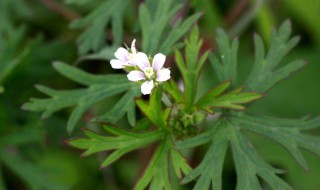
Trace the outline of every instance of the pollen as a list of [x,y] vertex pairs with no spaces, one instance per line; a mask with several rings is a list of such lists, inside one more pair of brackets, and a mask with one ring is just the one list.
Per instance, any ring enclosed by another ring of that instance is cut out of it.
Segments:
[[155,74],[154,71],[155,70],[151,67],[146,67],[148,68],[145,68],[144,72],[146,77],[149,79],[153,79]]

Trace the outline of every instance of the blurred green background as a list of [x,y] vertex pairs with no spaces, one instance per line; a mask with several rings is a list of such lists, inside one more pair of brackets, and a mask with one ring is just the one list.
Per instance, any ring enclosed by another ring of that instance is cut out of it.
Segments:
[[[79,58],[76,40],[82,31],[69,28],[71,21],[86,15],[96,8],[102,0],[95,0],[82,7],[80,0],[77,5],[58,0],[0,0],[0,162],[0,189],[81,189],[131,189],[147,162],[152,152],[150,148],[127,155],[111,167],[99,171],[99,164],[103,158],[101,154],[79,159],[80,151],[68,147],[63,141],[82,134],[80,128],[96,128],[96,124],[88,122],[99,108],[107,109],[112,99],[107,99],[89,110],[75,132],[70,137],[65,129],[67,119],[70,110],[63,110],[42,121],[39,114],[25,111],[19,108],[31,97],[45,97],[41,93],[37,92],[33,85],[41,84],[60,89],[74,88],[79,87],[55,72],[51,63],[55,60],[78,64],[77,66],[92,73],[110,73],[114,72],[107,61],[92,61],[74,62]],[[239,74],[243,79],[248,73],[253,61],[253,42],[252,37],[255,32],[260,33],[267,44],[272,26],[277,26],[286,19],[290,19],[292,23],[294,34],[301,36],[301,43],[289,54],[284,62],[300,58],[305,59],[308,63],[305,68],[288,79],[274,87],[264,98],[253,105],[249,112],[278,117],[297,118],[309,115],[320,115],[320,21],[320,0],[191,0],[182,1],[187,7],[185,15],[201,11],[203,15],[198,24],[204,40],[204,49],[215,49],[215,31],[218,26],[227,30],[230,35],[240,37],[241,46],[239,54]],[[291,183],[297,190],[320,190],[320,160],[308,152],[304,152],[310,165],[310,171],[303,171],[287,153],[283,148],[265,138],[247,133],[261,155],[276,167],[281,167],[289,172],[282,176]],[[138,7],[142,0],[131,1],[126,9],[124,20],[124,39],[128,45],[133,38],[139,39],[139,27],[135,27]],[[224,169],[224,189],[234,189],[236,178],[230,153]],[[213,71],[208,64],[201,75],[199,91],[204,92],[218,83],[213,75]],[[204,150],[199,149],[198,157],[193,158],[193,164],[200,160]],[[320,131],[313,131],[313,134],[320,134]],[[184,189],[191,189],[187,185]],[[106,39],[111,37],[106,35]]]

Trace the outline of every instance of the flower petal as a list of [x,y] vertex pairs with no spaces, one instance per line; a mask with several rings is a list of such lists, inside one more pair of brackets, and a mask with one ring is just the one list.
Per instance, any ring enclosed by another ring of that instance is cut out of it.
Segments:
[[144,95],[149,94],[150,94],[154,86],[153,81],[151,80],[149,81],[145,81],[141,86],[141,91]]
[[159,53],[155,55],[153,59],[152,66],[153,67],[155,71],[159,71],[163,66],[165,62],[166,56],[160,53]]
[[116,58],[123,62],[127,62],[129,59],[129,55],[130,55],[128,51],[129,50],[124,49],[126,48],[121,47],[119,48],[118,48],[114,55],[115,55]]
[[166,81],[170,79],[170,75],[171,71],[170,70],[165,68],[166,69],[161,69],[157,72],[157,76],[156,81],[161,82]]
[[146,67],[150,67],[150,63],[148,58],[146,54],[141,52],[138,52],[135,57],[135,62],[138,67],[142,70],[144,70]]
[[120,69],[124,68],[123,63],[122,61],[116,59],[112,59],[110,62],[112,68],[115,69]]
[[133,54],[136,54],[137,53],[135,44],[136,40],[137,39],[134,39],[131,44],[131,50]]
[[139,81],[145,79],[144,73],[143,72],[134,70],[135,71],[131,71],[127,76],[128,80],[133,81]]

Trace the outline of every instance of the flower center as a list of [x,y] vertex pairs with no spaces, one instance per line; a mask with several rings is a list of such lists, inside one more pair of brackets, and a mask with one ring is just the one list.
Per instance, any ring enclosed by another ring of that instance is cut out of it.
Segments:
[[154,69],[152,67],[148,67],[146,68],[145,68],[144,72],[146,77],[149,79],[153,79],[154,77]]
[[129,60],[133,60],[134,58],[134,54],[133,53],[129,53]]

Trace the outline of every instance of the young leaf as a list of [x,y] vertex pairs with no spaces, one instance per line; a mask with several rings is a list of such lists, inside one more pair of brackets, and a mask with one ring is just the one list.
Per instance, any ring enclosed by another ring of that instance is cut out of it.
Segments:
[[277,142],[286,148],[289,152],[300,165],[302,167],[306,170],[308,169],[307,163],[303,155],[299,149],[299,147],[306,149],[314,153],[320,157],[320,138],[306,134],[301,133],[302,131],[320,127],[320,116],[312,119],[305,118],[288,120],[290,119],[280,119],[268,117],[260,117],[246,114],[235,118],[238,122],[240,127],[257,133],[268,137]]
[[[136,84],[128,81],[126,77],[121,75],[101,75],[96,76],[85,72],[61,62],[55,62],[54,65],[55,69],[61,74],[70,79],[81,84],[88,86],[89,87],[85,89],[61,90],[56,90],[46,87],[40,85],[36,86],[38,90],[52,97],[51,98],[43,99],[33,98],[27,103],[23,105],[23,108],[28,110],[35,111],[44,111],[41,117],[45,118],[49,116],[53,113],[61,109],[75,105],[77,106],[73,111],[68,121],[67,130],[69,133],[72,132],[80,118],[86,110],[97,102],[108,97],[119,94],[127,90],[134,88]],[[130,113],[131,123],[133,123],[132,117]],[[130,107],[126,107],[130,112]]]
[[197,89],[197,81],[202,67],[208,55],[208,52],[205,53],[199,58],[200,49],[202,45],[202,40],[199,39],[199,32],[197,27],[195,27],[192,31],[189,38],[186,42],[185,55],[186,60],[185,62],[181,54],[178,50],[176,50],[175,55],[175,59],[178,67],[182,75],[184,82],[184,90],[185,88],[184,100],[186,104],[186,110],[188,113],[191,109],[194,103]]
[[111,21],[112,27],[112,32],[114,37],[113,46],[119,46],[122,42],[122,38],[123,32],[122,23],[123,19],[122,18],[126,8],[129,1],[127,0],[111,0],[100,3],[101,5],[97,7],[94,11],[87,16],[81,19],[74,21],[71,25],[72,28],[76,28],[87,27],[87,29],[82,33],[78,39],[79,49],[79,54],[83,55],[91,50],[96,51],[100,49],[104,45],[105,37],[105,28]]
[[167,82],[163,83],[163,84],[165,91],[169,93],[177,103],[181,103],[183,100],[182,93],[179,88],[175,81],[174,80],[170,80]]
[[237,80],[237,57],[239,44],[239,40],[236,38],[231,41],[229,40],[228,36],[222,29],[218,29],[216,34],[217,44],[219,51],[220,55],[218,56],[212,53],[209,57],[212,66],[220,82],[231,80],[233,85],[235,85]]
[[136,102],[137,105],[140,109],[148,118],[151,122],[159,128],[164,129],[166,128],[166,120],[167,118],[165,112],[163,112],[161,106],[162,90],[159,88],[152,93],[149,103],[141,99],[137,99]]
[[115,136],[103,136],[95,133],[89,130],[84,131],[88,138],[86,139],[82,138],[78,139],[71,139],[68,143],[72,146],[77,148],[87,150],[81,156],[87,156],[98,152],[105,151],[114,150],[105,160],[100,167],[106,167],[118,159],[125,154],[134,150],[140,148],[160,139],[164,134],[161,130],[143,133],[137,133],[126,131],[126,130],[109,125],[102,127],[107,131]]
[[226,94],[222,94],[228,89],[229,85],[230,87],[231,81],[226,81],[215,88],[201,98],[196,102],[196,106],[197,106],[202,109],[206,109],[210,107],[216,107],[234,109],[245,109],[245,107],[239,104],[247,103],[253,101],[262,97],[262,95],[258,93],[252,92],[241,92],[243,88],[241,87],[236,89]]
[[261,38],[257,35],[254,36],[255,48],[255,61],[251,73],[247,79],[245,85],[249,89],[247,90],[252,90],[262,92],[266,91],[277,83],[284,79],[288,77],[294,72],[300,69],[305,65],[305,61],[299,60],[293,61],[286,65],[280,68],[277,68],[281,61],[284,57],[299,41],[299,37],[294,37],[290,39],[291,30],[291,25],[289,19],[280,26],[279,30],[273,29],[270,43],[270,47],[267,54]]

